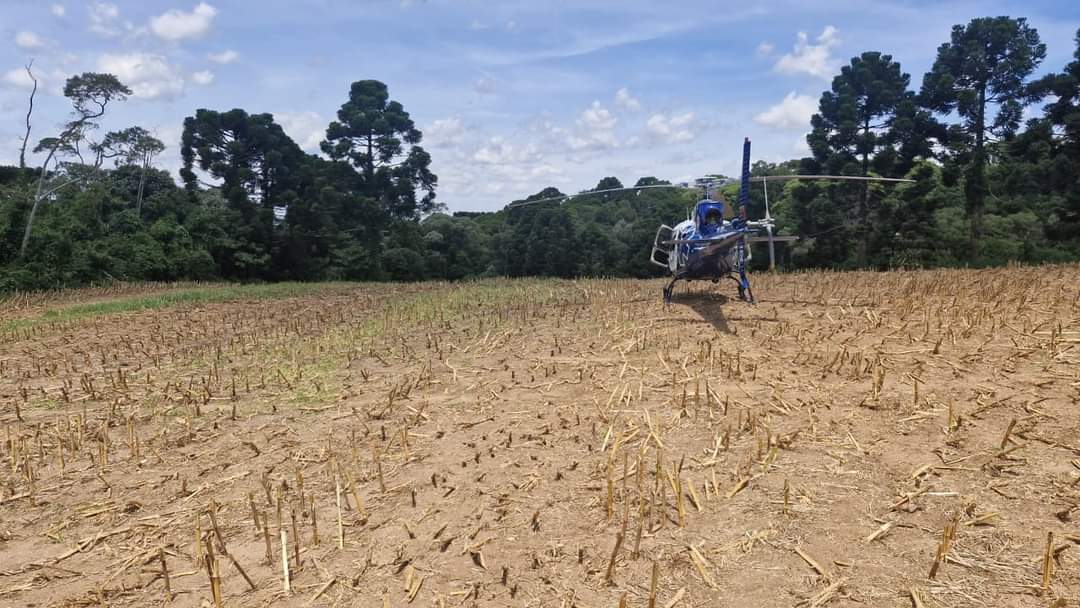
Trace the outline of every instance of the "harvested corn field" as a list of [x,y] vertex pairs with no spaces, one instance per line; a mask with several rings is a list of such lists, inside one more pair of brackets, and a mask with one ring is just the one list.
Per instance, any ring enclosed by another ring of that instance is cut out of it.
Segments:
[[1019,269],[769,275],[756,278],[756,307],[725,298],[726,287],[693,285],[663,306],[660,281],[497,280],[457,284],[126,287],[5,301],[0,331],[0,606],[494,606],[609,607],[776,606],[1066,606],[1080,599],[1080,265]]

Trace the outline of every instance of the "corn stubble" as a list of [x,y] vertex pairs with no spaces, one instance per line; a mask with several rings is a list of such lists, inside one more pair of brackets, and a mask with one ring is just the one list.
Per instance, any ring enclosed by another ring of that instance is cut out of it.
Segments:
[[1025,605],[1061,605],[1080,585],[1075,517],[1080,517],[1080,448],[1074,423],[1080,385],[1080,266],[880,273],[810,273],[758,276],[759,305],[750,308],[696,284],[664,308],[656,281],[495,280],[463,284],[338,286],[289,298],[206,302],[127,313],[30,319],[37,306],[75,305],[88,299],[138,297],[135,287],[16,298],[0,350],[0,603],[78,605],[349,605],[379,597],[385,605],[689,606],[717,603],[823,606],[851,601],[869,605],[993,605],[1020,594]]

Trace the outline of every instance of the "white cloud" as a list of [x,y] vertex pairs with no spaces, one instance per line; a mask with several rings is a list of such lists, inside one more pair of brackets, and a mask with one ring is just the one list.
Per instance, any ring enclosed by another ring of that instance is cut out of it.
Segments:
[[617,120],[608,110],[601,105],[599,101],[594,101],[590,107],[583,111],[578,120],[579,124],[590,130],[610,130],[615,127]]
[[792,148],[795,153],[805,155],[810,153],[810,149],[806,139],[808,133],[804,133],[794,142]]
[[199,85],[208,85],[212,83],[214,79],[214,73],[208,70],[203,70],[192,74],[192,81]]
[[14,87],[30,90],[33,86],[33,81],[23,68],[15,68],[5,72],[2,79],[5,84]]
[[319,114],[313,111],[300,111],[298,112],[277,112],[273,114],[275,120],[292,139],[305,151],[318,153],[320,142],[324,139],[328,122]]
[[184,164],[181,156],[183,127],[177,121],[163,118],[158,124],[148,123],[146,126],[154,136],[164,143],[166,147],[162,154],[156,158],[155,165],[170,172],[175,176],[178,169]]
[[171,41],[176,41],[188,38],[199,38],[209,30],[212,21],[218,10],[205,2],[201,2],[190,12],[185,12],[178,9],[173,9],[150,19],[150,29],[160,38]]
[[98,1],[93,3],[88,9],[89,13],[89,30],[94,33],[107,37],[114,37],[119,35],[122,31],[117,22],[119,18],[119,8],[114,4],[107,2]]
[[695,115],[692,111],[667,117],[664,113],[658,113],[651,116],[646,123],[646,128],[649,134],[655,139],[659,139],[668,143],[683,143],[692,141],[697,137],[693,127]]
[[119,9],[115,4],[99,1],[90,6],[91,18],[92,19],[96,18],[104,20],[116,20],[119,16]]
[[618,107],[635,111],[640,110],[642,106],[639,100],[634,97],[626,87],[622,87],[616,93],[615,102]]
[[573,151],[612,149],[618,146],[618,141],[614,133],[603,131],[591,133],[583,134],[576,133],[568,135],[566,142]]
[[767,56],[771,54],[775,48],[773,44],[766,41],[762,41],[756,48],[756,52],[758,56]]
[[177,97],[183,93],[185,82],[178,69],[167,62],[165,58],[159,55],[139,53],[130,53],[126,54],[104,54],[98,60],[98,70],[113,74],[123,83],[131,88],[135,97],[148,99]]
[[208,59],[216,63],[223,64],[231,63],[237,59],[239,55],[235,50],[227,49],[219,53],[207,55]]
[[798,32],[796,41],[792,53],[783,55],[776,63],[774,69],[778,72],[788,74],[804,73],[828,80],[833,77],[838,70],[838,63],[831,55],[831,51],[840,44],[838,31],[833,25],[827,25],[816,39],[817,44],[810,44],[807,32]]
[[554,183],[561,183],[562,169],[545,160],[541,151],[545,146],[535,143],[521,144],[521,133],[512,138],[515,144],[500,136],[491,137],[473,152],[466,153],[458,149],[435,156],[435,170],[440,178],[440,197],[454,207],[461,208],[462,204],[475,204],[476,198],[493,199],[500,206],[512,198],[518,198]]
[[479,163],[494,165],[533,163],[543,160],[538,148],[534,143],[522,144],[515,144],[508,142],[501,136],[493,136],[482,146],[472,154],[472,160]]
[[1060,97],[1056,95],[1051,94],[1044,97],[1040,103],[1034,103],[1023,107],[1021,119],[1021,123],[1025,123],[1031,119],[1038,118],[1043,114],[1043,108],[1048,105],[1056,103],[1060,100]]
[[44,45],[44,43],[41,38],[32,32],[23,30],[17,33],[15,37],[15,44],[20,48],[29,50],[39,48]]
[[557,127],[551,129],[551,133],[565,138],[565,142],[573,151],[610,149],[618,147],[618,140],[614,132],[618,119],[598,101],[594,101],[591,105],[582,112],[576,122],[577,127],[573,132]]
[[[570,152],[579,152],[606,150],[617,148],[621,146],[620,140],[615,131],[619,120],[600,101],[594,101],[580,113],[572,125],[561,126],[553,122],[549,113],[545,112],[532,121],[528,128],[529,133],[538,138],[542,148]],[[577,154],[570,157],[571,162],[580,163],[585,157]]]
[[433,148],[443,148],[450,147],[459,143],[465,133],[465,129],[462,120],[456,116],[448,118],[435,120],[429,127],[423,130],[423,141],[426,146]]
[[67,12],[63,4],[54,4],[50,6],[50,11],[52,15],[58,18],[63,18]]
[[770,107],[764,111],[754,116],[753,120],[757,123],[766,126],[785,129],[792,128],[806,128],[809,124],[811,117],[818,109],[818,104],[812,96],[796,94],[794,91],[787,94],[781,102]]
[[[38,81],[38,95],[44,92],[53,95],[61,95],[64,82],[66,81],[67,73],[59,68],[48,69],[34,66],[33,70],[34,76]],[[34,83],[24,68],[15,68],[4,72],[0,79],[0,83],[8,87],[23,89],[28,91],[33,89]]]

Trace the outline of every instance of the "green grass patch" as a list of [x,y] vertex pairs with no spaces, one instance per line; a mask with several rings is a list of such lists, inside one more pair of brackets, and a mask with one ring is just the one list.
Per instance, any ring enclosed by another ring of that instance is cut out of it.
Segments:
[[39,397],[34,399],[31,399],[27,405],[29,409],[47,409],[51,410],[60,408],[64,405],[60,400],[48,397],[43,398]]
[[248,300],[277,299],[305,296],[323,292],[342,291],[357,286],[349,283],[292,283],[282,283],[247,285],[230,284],[219,286],[168,291],[151,295],[112,299],[99,302],[72,305],[47,310],[39,316],[10,320],[0,326],[0,331],[11,331],[49,323],[66,322],[107,315],[157,309],[185,305],[217,303]]

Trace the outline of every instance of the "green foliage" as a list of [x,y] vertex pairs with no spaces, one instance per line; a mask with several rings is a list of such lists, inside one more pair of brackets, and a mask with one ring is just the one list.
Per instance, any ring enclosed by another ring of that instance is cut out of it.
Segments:
[[[156,309],[175,306],[250,300],[290,298],[325,292],[332,284],[282,282],[273,284],[237,285],[232,284],[214,285],[183,289],[172,289],[161,294],[120,298],[86,304],[77,304],[47,310],[35,317],[25,317],[0,324],[0,333],[7,331],[49,323],[65,322],[94,317]],[[350,286],[344,283],[340,287]]]
[[664,180],[659,179],[653,176],[646,176],[638,179],[634,186],[636,187],[647,186],[670,185],[671,182]]
[[[124,100],[132,92],[113,75],[88,72],[68,78],[63,93],[71,102],[74,108],[71,120],[65,125],[58,135],[42,139],[34,149],[34,153],[47,153],[38,174],[37,185],[32,196],[18,253],[19,260],[25,256],[32,235],[37,213],[43,201],[69,184],[93,178],[102,159],[99,145],[87,141],[89,150],[97,151],[95,165],[87,168],[79,145],[87,140],[87,133],[97,128],[97,121],[105,114],[107,105],[114,100]],[[49,169],[50,161],[55,163],[53,169]],[[64,157],[69,157],[68,162],[61,162]],[[49,177],[59,178],[50,182]]]
[[963,121],[952,129],[949,144],[956,161],[965,167],[964,193],[969,220],[973,258],[978,258],[985,201],[989,186],[986,174],[988,160],[986,147],[987,139],[1012,137],[1019,126],[1024,106],[1030,102],[1032,93],[1025,81],[1045,57],[1046,49],[1035,29],[1028,26],[1024,18],[990,17],[973,19],[966,25],[954,25],[950,41],[940,46],[932,69],[924,77],[920,98],[925,107],[941,114],[957,113]]
[[144,128],[136,126],[118,131],[109,132],[98,147],[103,150],[103,155],[107,158],[115,158],[117,165],[125,164],[141,166],[147,165],[153,157],[165,150],[165,146],[161,141],[154,137]]
[[[907,89],[911,79],[890,56],[875,52],[865,52],[850,61],[833,80],[831,90],[823,93],[817,114],[812,117],[812,132],[806,137],[814,156],[814,171],[840,175],[898,177],[910,168],[915,155],[930,156],[929,142],[934,132],[934,124],[927,112],[918,110],[914,105],[915,94]],[[880,230],[897,205],[884,197],[890,190],[865,181],[860,183],[823,183],[816,187],[804,188],[796,198],[794,211],[800,220],[800,228],[813,230],[812,234],[828,229],[821,224],[843,224],[844,228],[830,231],[827,244],[819,245],[830,251],[814,250],[815,255],[839,255],[841,250],[852,251],[843,261],[845,266],[866,267],[871,264],[872,248],[875,241],[886,241]]]
[[867,175],[873,158],[875,171],[888,171],[891,167],[883,163],[891,160],[891,156],[879,154],[889,144],[888,131],[892,126],[898,106],[908,95],[909,75],[901,72],[900,65],[889,56],[876,52],[866,52],[850,61],[833,80],[831,90],[823,93],[819,104],[820,110],[811,120],[813,130],[807,138],[815,158],[828,173],[845,173],[858,164],[858,175]]
[[193,117],[185,118],[181,152],[184,163],[181,175],[188,189],[192,191],[198,189],[198,181],[193,169],[197,165],[199,169],[222,181],[222,191],[231,206],[239,211],[246,221],[251,221],[260,209],[271,209],[285,198],[295,188],[299,166],[305,155],[274,121],[271,114],[250,115],[242,109],[236,109],[223,113],[200,108]]
[[1069,63],[1061,73],[1051,74],[1034,83],[1031,89],[1032,95],[1040,97],[1053,96],[1053,101],[1046,106],[1045,122],[1060,129],[1062,134],[1060,140],[1056,141],[1051,137],[1044,138],[1052,150],[1057,152],[1047,176],[1062,196],[1053,209],[1056,221],[1052,229],[1055,237],[1075,242],[1080,241],[1080,28],[1076,35],[1076,48],[1073,61]]
[[[307,155],[268,114],[200,109],[184,121],[182,187],[151,164],[163,145],[140,126],[109,133],[97,144],[86,137],[108,104],[131,93],[111,75],[85,74],[69,79],[67,92],[75,110],[71,121],[37,147],[46,156],[41,168],[0,167],[0,291],[50,288],[108,281],[173,280],[311,281],[330,280],[460,280],[488,276],[659,276],[661,270],[647,263],[658,226],[684,220],[701,194],[648,175],[626,189],[612,176],[569,198],[550,186],[497,212],[440,213],[422,135],[402,105],[390,99],[386,85],[373,79],[355,82],[321,146],[326,156]],[[754,162],[753,177],[829,173],[910,178],[911,184],[815,181],[769,182],[768,203],[779,234],[799,235],[797,243],[776,245],[780,261],[785,267],[883,268],[1032,263],[1080,259],[1080,31],[1074,62],[1030,84],[1028,78],[1046,51],[1024,19],[984,18],[955,28],[918,95],[908,90],[909,79],[890,55],[870,51],[853,58],[824,93],[808,139],[814,156],[777,163]],[[751,220],[766,216],[765,188],[755,183],[746,210]],[[1019,125],[1020,108],[1046,98],[1045,113]],[[764,245],[755,246],[755,267],[767,265]],[[734,202],[738,187],[730,184],[716,195]],[[164,304],[153,300],[123,304],[135,308]],[[225,296],[197,293],[191,302]],[[91,164],[79,155],[89,150],[97,153]],[[92,315],[94,311],[67,311],[61,315]]]
[[151,168],[154,157],[164,151],[165,145],[142,127],[135,126],[122,130],[108,133],[103,141],[95,146],[95,150],[101,158],[114,158],[117,166],[139,166],[139,179],[136,191],[136,217],[141,218],[142,203],[144,196],[144,189],[147,173]]
[[105,108],[110,101],[126,99],[132,92],[128,87],[124,85],[113,74],[88,72],[69,78],[66,82],[63,92],[64,96],[71,100],[77,114],[81,118],[98,118],[104,114]]
[[[430,155],[419,145],[422,135],[401,103],[389,99],[388,87],[383,83],[375,80],[362,80],[351,84],[348,100],[339,109],[336,120],[327,127],[326,140],[321,143],[322,150],[334,160],[347,160],[360,171],[362,189],[370,197],[379,199],[391,216],[398,219],[413,219],[436,210],[435,189],[437,178],[430,170]],[[424,196],[417,201],[417,190],[424,190]]]
[[594,189],[598,191],[604,190],[624,188],[622,184],[616,177],[608,177],[602,178]]
[[442,214],[435,214],[425,219],[420,225],[428,272],[433,277],[454,280],[482,276],[493,272],[492,265],[491,236],[483,231],[477,221],[466,217],[453,217]]

